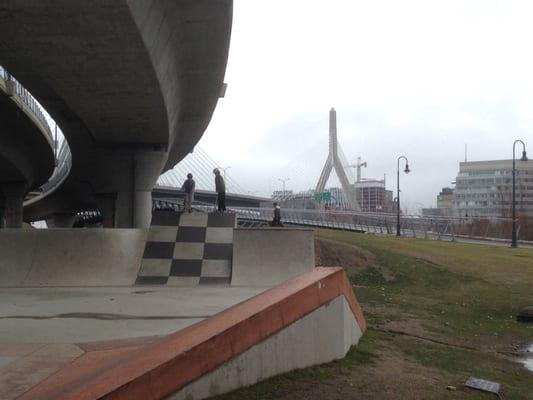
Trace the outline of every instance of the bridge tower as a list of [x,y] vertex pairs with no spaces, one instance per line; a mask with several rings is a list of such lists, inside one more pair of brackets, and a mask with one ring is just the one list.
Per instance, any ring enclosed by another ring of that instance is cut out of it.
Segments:
[[358,211],[360,210],[354,191],[351,187],[342,163],[338,154],[339,146],[337,138],[336,110],[332,108],[329,114],[329,154],[321,174],[317,185],[315,189],[315,195],[323,192],[332,170],[335,169],[335,172],[341,183],[342,189],[345,197],[348,201],[352,209]]

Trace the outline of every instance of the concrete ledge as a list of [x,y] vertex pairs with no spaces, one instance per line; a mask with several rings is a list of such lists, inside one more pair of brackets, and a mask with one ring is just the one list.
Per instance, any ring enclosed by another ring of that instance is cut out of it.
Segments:
[[[324,314],[338,313],[341,306],[350,311],[349,315],[343,315],[337,322],[343,321],[344,337],[333,337],[326,335],[325,339],[339,342],[331,352],[310,361],[330,360],[340,355],[366,331],[366,325],[361,309],[354,296],[351,285],[342,268],[317,268],[312,271],[290,280],[212,317],[141,348],[130,351],[117,352],[114,357],[109,354],[103,358],[81,358],[25,394],[21,399],[132,399],[162,399],[177,393],[188,385],[275,335],[300,320],[302,325],[293,327],[294,332],[281,339],[284,348],[288,350],[294,341],[299,341],[303,332],[301,328],[314,323],[327,330]],[[287,370],[279,367],[266,370],[260,366],[259,370],[244,382],[249,382]],[[235,387],[234,380],[229,378],[230,383],[215,391],[228,390]],[[301,320],[314,313],[316,319]],[[263,353],[273,342],[265,342]],[[290,368],[299,366],[281,363]],[[314,334],[321,338],[324,331]],[[194,394],[194,398],[202,398],[200,394]],[[256,358],[249,353],[245,357]],[[331,303],[330,309],[323,307]]]
[[299,228],[259,228],[255,229],[234,229],[234,248],[233,265],[231,285],[236,286],[259,287],[271,287],[313,269],[315,265],[314,238],[314,230]]

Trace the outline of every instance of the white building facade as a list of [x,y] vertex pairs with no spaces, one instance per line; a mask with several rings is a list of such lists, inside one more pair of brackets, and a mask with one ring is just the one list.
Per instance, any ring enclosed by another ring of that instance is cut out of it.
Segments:
[[[482,217],[510,217],[512,205],[512,160],[496,160],[489,161],[461,162],[453,197],[454,215],[459,216]],[[516,159],[516,206],[517,214],[533,216],[533,161],[522,161]]]

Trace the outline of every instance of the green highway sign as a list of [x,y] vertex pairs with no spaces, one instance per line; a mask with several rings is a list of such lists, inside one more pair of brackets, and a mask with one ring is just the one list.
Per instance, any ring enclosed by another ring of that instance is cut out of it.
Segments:
[[317,194],[314,195],[314,199],[318,201],[330,201],[331,199],[331,192],[325,192]]

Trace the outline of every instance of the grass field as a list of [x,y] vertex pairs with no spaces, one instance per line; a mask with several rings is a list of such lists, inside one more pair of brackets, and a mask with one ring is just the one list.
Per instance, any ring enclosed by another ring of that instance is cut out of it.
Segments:
[[[517,346],[533,343],[533,324],[518,324],[514,318],[521,307],[533,304],[533,250],[366,235],[338,231],[322,230],[316,233],[324,248],[331,247],[324,263],[341,263],[350,275],[356,295],[362,305],[370,328],[358,346],[352,348],[344,360],[279,376],[218,398],[223,400],[260,399],[485,399],[492,396],[462,388],[461,384],[471,375],[502,383],[507,399],[533,399],[533,372],[526,371],[512,356]],[[447,386],[455,386],[457,390],[447,390]]]

